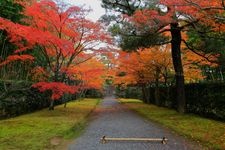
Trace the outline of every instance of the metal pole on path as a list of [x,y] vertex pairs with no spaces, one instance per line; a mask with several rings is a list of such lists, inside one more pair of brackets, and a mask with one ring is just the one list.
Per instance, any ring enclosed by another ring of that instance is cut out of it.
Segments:
[[104,136],[101,138],[101,143],[105,144],[106,143],[109,141],[127,141],[142,142],[161,142],[163,144],[167,144],[168,139],[164,137],[162,138],[112,138]]

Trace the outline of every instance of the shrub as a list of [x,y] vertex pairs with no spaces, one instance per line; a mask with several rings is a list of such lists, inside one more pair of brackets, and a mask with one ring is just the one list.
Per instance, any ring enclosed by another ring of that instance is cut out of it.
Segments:
[[40,93],[37,89],[31,88],[31,83],[23,81],[0,81],[0,88],[1,92],[0,101],[0,118],[4,118],[18,116],[18,115],[30,112],[47,107],[49,103],[48,98],[49,97],[47,92],[45,93]]
[[85,97],[88,98],[102,98],[103,96],[102,92],[98,90],[94,89],[88,89],[85,94]]

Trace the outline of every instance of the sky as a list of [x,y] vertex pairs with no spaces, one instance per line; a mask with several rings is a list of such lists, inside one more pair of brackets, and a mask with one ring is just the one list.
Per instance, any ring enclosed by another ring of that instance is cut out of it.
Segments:
[[90,12],[90,14],[86,17],[89,19],[94,20],[92,21],[97,21],[105,12],[104,8],[101,7],[101,0],[62,0],[66,2],[66,3],[70,3],[72,5],[80,6],[85,5],[85,8],[89,8],[89,7],[94,11]]

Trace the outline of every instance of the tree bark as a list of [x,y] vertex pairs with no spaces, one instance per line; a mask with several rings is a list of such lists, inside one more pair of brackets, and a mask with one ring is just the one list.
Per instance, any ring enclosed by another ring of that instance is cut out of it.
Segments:
[[142,98],[144,103],[147,103],[147,99],[145,87],[144,85],[141,86],[142,92]]
[[156,70],[155,79],[155,90],[154,94],[155,98],[155,104],[158,106],[160,106],[161,102],[160,103],[159,89],[159,80],[160,70],[157,66]]
[[51,100],[50,103],[49,110],[54,110],[54,100]]
[[170,24],[171,28],[171,33],[172,39],[171,44],[172,54],[173,64],[175,72],[176,84],[176,93],[177,107],[177,111],[181,113],[185,113],[186,109],[185,88],[184,90],[184,79],[183,68],[181,58],[181,30],[179,27],[178,23],[172,23]]

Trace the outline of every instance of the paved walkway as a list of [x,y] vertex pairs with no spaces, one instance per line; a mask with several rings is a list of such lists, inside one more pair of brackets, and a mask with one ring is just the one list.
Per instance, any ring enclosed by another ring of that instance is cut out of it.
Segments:
[[[114,97],[106,97],[99,108],[96,111],[96,115],[93,120],[89,125],[85,133],[81,137],[77,139],[69,146],[68,150],[201,150],[198,146],[192,144],[179,136],[176,135],[165,129],[159,127],[155,124],[145,120],[141,117],[117,102]],[[104,135],[111,137],[145,137],[158,138],[165,137],[169,139],[168,143],[164,145],[160,143],[154,142],[109,142],[103,145],[100,141],[100,138]]]

